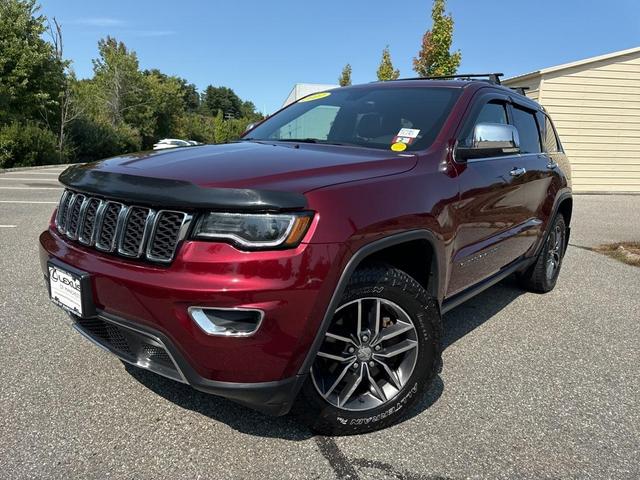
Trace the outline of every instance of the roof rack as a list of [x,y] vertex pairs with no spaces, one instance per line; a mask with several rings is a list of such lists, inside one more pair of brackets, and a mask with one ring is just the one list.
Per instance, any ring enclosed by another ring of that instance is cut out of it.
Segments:
[[524,96],[526,96],[526,91],[530,89],[530,87],[526,86],[514,86],[509,88],[515,91]]
[[421,77],[409,78],[397,79],[400,80],[445,80],[450,79],[469,80],[478,79],[492,84],[501,85],[500,77],[504,75],[503,73],[484,73],[482,74],[459,74],[453,75],[435,76]]

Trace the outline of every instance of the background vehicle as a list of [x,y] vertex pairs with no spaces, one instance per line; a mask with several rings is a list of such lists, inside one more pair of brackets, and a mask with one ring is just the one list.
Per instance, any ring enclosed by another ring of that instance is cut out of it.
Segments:
[[162,139],[153,145],[153,149],[156,150],[166,149],[179,147],[190,146],[198,145],[199,143],[195,141],[190,140],[170,139]]
[[297,412],[312,428],[323,433],[346,434],[379,429],[398,420],[417,401],[441,368],[442,313],[515,272],[525,287],[542,293],[555,287],[567,243],[572,206],[567,161],[550,119],[538,104],[499,83],[497,74],[484,79],[412,79],[349,87],[311,95],[278,112],[232,144],[116,158],[66,170],[59,179],[68,187],[47,231],[40,236],[42,266],[49,281],[52,300],[70,312],[78,331],[128,362],[274,415],[286,414],[298,398]]

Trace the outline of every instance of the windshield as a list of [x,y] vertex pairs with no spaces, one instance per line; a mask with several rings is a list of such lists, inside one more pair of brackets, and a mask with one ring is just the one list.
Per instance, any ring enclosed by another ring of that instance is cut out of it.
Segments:
[[398,151],[427,149],[435,139],[459,94],[459,88],[433,87],[369,87],[340,89],[320,93],[304,98],[266,120],[246,135],[242,140],[267,140],[352,145]]

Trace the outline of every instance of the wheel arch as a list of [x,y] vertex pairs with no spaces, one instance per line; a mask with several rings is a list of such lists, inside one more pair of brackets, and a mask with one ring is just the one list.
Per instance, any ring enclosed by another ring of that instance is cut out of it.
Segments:
[[[421,229],[398,233],[375,240],[363,246],[352,255],[342,273],[327,307],[322,321],[300,369],[297,375],[306,375],[309,371],[330,324],[333,314],[341,299],[348,283],[352,275],[357,269],[370,263],[385,262],[402,269],[401,265],[413,270],[414,274],[421,276],[422,280],[415,278],[427,291],[431,295],[437,299],[438,305],[442,303],[444,283],[444,256],[442,243],[432,231]],[[419,265],[424,263],[414,262],[414,265],[399,253],[401,249],[407,251],[409,256],[413,253],[420,252],[420,248],[426,248],[421,254],[422,261],[428,259],[428,267],[429,271],[419,274]],[[413,276],[411,272],[406,273]]]

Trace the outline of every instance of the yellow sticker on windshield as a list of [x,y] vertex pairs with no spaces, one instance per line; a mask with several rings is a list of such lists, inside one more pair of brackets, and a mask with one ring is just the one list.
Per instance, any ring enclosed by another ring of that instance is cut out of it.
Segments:
[[408,144],[400,142],[396,142],[391,145],[390,149],[397,152],[401,152],[407,149],[407,145]]
[[331,93],[329,92],[320,92],[322,93],[317,93],[304,98],[299,101],[300,102],[306,102],[313,101],[327,97],[331,95]]

